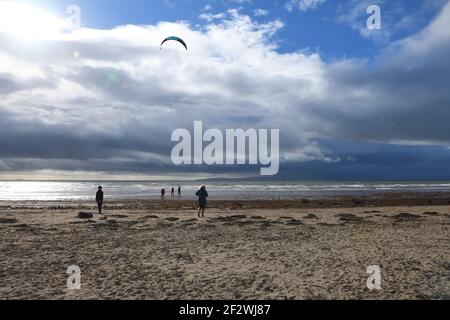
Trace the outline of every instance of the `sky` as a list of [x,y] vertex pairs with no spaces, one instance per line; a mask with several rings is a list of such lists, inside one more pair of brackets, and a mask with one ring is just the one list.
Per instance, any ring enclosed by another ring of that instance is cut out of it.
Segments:
[[[278,175],[266,179],[339,180],[449,180],[450,174],[450,0],[283,0],[279,1],[237,0],[166,0],[6,1],[0,0],[0,179],[177,179],[258,177],[259,166],[175,166],[170,159],[172,148],[171,133],[178,128],[193,129],[193,122],[200,119],[207,128],[280,129],[280,170]],[[381,30],[368,30],[369,5],[378,5],[381,11]],[[173,42],[160,51],[161,40],[173,35],[183,38],[189,46],[188,52]],[[72,12],[66,10],[74,4],[80,9],[80,26],[74,29]]]

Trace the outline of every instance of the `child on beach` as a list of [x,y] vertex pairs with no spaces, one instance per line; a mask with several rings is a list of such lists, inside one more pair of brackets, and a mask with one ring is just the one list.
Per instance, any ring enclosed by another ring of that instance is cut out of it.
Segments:
[[196,195],[199,199],[199,208],[198,217],[205,217],[204,214],[207,204],[208,193],[206,190],[206,186],[204,185],[199,189],[201,190],[197,191]]

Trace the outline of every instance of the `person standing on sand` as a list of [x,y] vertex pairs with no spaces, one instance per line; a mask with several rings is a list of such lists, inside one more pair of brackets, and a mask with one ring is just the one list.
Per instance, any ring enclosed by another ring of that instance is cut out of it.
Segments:
[[178,198],[182,198],[182,190],[180,185],[178,188]]
[[175,191],[174,187],[172,187],[171,192],[171,197],[174,198],[175,198]]
[[96,201],[98,209],[100,215],[102,214],[102,210],[104,198],[104,194],[102,190],[103,189],[102,186],[99,186],[96,195]]
[[165,191],[164,187],[161,191],[161,199],[164,200],[165,198]]
[[199,206],[198,217],[205,217],[204,213],[207,205],[207,200],[208,196],[209,196],[205,185],[202,185],[199,191],[197,191],[196,195],[199,199]]

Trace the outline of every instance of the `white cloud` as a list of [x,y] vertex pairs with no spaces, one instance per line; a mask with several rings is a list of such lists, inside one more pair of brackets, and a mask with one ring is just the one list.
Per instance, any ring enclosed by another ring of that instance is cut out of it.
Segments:
[[255,9],[254,11],[254,15],[258,17],[259,16],[265,16],[269,15],[269,11],[264,9],[258,8],[260,9]]
[[325,0],[289,0],[285,5],[286,9],[290,12],[297,8],[301,11],[305,12],[309,10],[313,10],[320,6],[321,5],[327,1]]
[[228,1],[240,4],[248,3],[252,3],[252,0],[228,0]]
[[210,13],[202,13],[199,17],[200,19],[205,20],[209,22],[214,21],[212,20],[217,20],[225,18],[225,13],[212,14]]

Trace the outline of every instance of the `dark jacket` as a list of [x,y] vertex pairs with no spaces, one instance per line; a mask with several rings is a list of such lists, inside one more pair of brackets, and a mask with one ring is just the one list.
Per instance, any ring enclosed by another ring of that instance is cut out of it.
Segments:
[[196,196],[200,197],[199,198],[199,203],[200,207],[205,207],[207,202],[208,194],[209,193],[205,190],[199,190],[198,192],[197,190]]
[[103,191],[98,191],[96,195],[96,202],[103,202],[104,196],[104,195]]

